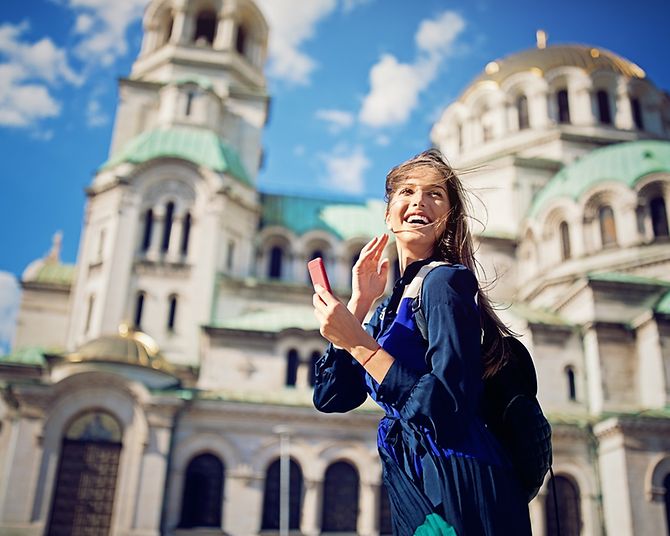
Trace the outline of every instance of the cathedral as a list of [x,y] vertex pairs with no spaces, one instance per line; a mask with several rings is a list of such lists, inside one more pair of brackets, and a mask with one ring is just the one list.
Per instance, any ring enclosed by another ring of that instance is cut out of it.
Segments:
[[[119,101],[110,152],[89,184],[76,265],[61,263],[59,235],[49,254],[25,268],[16,336],[11,354],[0,358],[0,534],[147,536],[323,534],[378,536],[392,533],[376,446],[376,427],[382,413],[370,399],[349,415],[324,415],[312,408],[313,363],[326,348],[313,313],[306,261],[323,256],[336,294],[346,298],[357,253],[372,236],[385,231],[383,199],[346,201],[264,193],[256,187],[269,100],[264,70],[270,28],[254,0],[151,0],[143,17],[143,44],[128,76],[119,81]],[[470,190],[481,280],[495,282],[490,292],[504,319],[531,350],[537,370],[540,401],[553,426],[553,487],[549,477],[530,507],[534,535],[557,535],[556,506],[562,535],[670,534],[670,233],[666,206],[670,200],[670,96],[655,86],[641,67],[595,44],[548,45],[540,31],[535,47],[490,62],[437,119],[425,144],[443,150]]]

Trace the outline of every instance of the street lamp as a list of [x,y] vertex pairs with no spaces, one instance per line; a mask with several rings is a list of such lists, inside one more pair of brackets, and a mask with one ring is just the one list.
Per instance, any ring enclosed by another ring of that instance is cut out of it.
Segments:
[[279,434],[280,444],[280,511],[279,536],[288,536],[289,532],[289,509],[290,487],[290,434],[292,430],[288,425],[278,425],[273,428],[274,433]]

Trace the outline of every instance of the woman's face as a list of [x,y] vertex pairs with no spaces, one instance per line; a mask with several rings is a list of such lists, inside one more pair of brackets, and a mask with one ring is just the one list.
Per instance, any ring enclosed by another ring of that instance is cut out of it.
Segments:
[[441,236],[446,226],[450,205],[444,179],[437,171],[430,167],[419,167],[409,172],[405,178],[399,182],[390,199],[386,215],[387,226],[395,235],[398,246],[405,257],[413,259],[424,258],[432,254],[435,245]]

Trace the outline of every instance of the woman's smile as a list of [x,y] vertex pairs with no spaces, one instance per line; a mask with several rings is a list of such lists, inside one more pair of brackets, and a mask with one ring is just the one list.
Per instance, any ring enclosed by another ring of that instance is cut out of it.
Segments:
[[401,261],[402,268],[414,260],[430,256],[445,226],[450,207],[447,191],[444,184],[444,178],[434,170],[428,167],[414,169],[405,180],[398,185],[391,198],[388,206],[386,219],[388,227],[395,235]]

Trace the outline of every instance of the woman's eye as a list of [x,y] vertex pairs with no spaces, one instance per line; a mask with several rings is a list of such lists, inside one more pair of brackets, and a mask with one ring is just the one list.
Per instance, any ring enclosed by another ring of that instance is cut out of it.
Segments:
[[443,193],[441,191],[437,190],[433,191],[431,193],[432,196],[437,198],[441,198],[443,197]]
[[409,188],[405,187],[400,189],[399,194],[402,195],[412,194],[412,190]]

